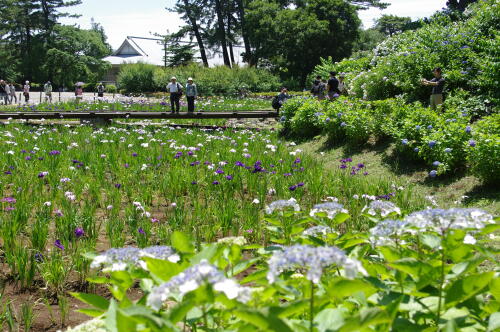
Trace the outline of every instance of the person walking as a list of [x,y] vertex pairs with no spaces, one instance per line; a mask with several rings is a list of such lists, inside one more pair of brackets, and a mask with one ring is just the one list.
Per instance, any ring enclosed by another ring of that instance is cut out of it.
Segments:
[[52,93],[53,89],[52,85],[50,81],[47,81],[44,86],[45,99],[45,103],[46,102],[52,103]]
[[75,90],[75,100],[78,105],[79,103],[79,102],[83,100],[83,88],[81,84],[77,84]]
[[433,69],[434,78],[429,81],[423,78],[421,81],[422,84],[428,86],[432,86],[432,90],[430,98],[430,108],[435,109],[439,106],[440,108],[443,103],[443,92],[445,83],[445,79],[442,76],[442,70],[439,66]]
[[196,84],[193,83],[193,79],[190,77],[187,82],[186,87],[186,95],[188,106],[188,113],[194,113],[195,105],[195,100],[198,94]]
[[18,103],[18,102],[16,94],[16,89],[13,83],[11,83],[9,84],[10,100],[10,104],[14,103],[13,102],[14,99],[16,104]]
[[4,80],[0,80],[0,101],[3,101],[5,106],[6,105],[8,104],[8,92],[6,83]]
[[103,98],[104,96],[105,88],[102,82],[101,81],[97,87],[98,98]]
[[167,90],[170,94],[171,111],[172,115],[175,111],[178,115],[179,114],[180,108],[180,97],[182,96],[182,92],[183,86],[179,83],[177,82],[176,77],[172,77],[170,82],[167,86]]
[[29,96],[30,90],[30,82],[27,80],[24,85],[23,88],[23,95],[25,99],[25,103],[29,103],[30,94]]
[[10,87],[8,83],[6,81],[5,83],[5,94],[6,92],[5,102],[6,106],[8,104],[10,104]]
[[281,108],[286,101],[287,100],[291,98],[292,97],[288,95],[288,91],[286,87],[282,87],[281,92],[273,99],[272,103],[272,107],[279,113],[280,108]]
[[339,81],[336,77],[337,73],[333,71],[331,72],[330,73],[330,77],[327,84],[328,96],[329,99],[332,100],[339,97],[340,93],[339,86]]

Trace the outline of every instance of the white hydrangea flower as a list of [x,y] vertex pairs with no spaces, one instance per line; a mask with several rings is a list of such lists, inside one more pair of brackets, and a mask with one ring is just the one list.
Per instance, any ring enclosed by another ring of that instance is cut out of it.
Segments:
[[322,213],[320,212],[326,213],[329,219],[333,219],[337,214],[342,213],[348,213],[348,211],[347,210],[343,208],[343,205],[332,201],[332,202],[323,203],[315,205],[314,206],[312,210],[310,212],[310,216],[314,217],[318,213]]
[[374,216],[379,215],[384,218],[385,217],[392,213],[401,214],[401,209],[391,202],[387,201],[375,200],[371,202],[370,202],[369,206],[365,206],[362,211],[368,210],[368,214]]
[[281,211],[287,208],[293,208],[295,212],[296,211],[300,211],[300,207],[297,202],[294,198],[290,198],[289,200],[280,200],[272,202],[269,206],[266,206],[266,212],[267,214],[271,214],[276,210]]
[[332,265],[344,268],[345,276],[349,278],[353,278],[359,273],[367,275],[361,263],[356,260],[347,257],[343,251],[335,247],[314,247],[306,245],[292,245],[294,246],[284,247],[282,251],[276,251],[271,257],[268,262],[269,270],[267,278],[270,283],[274,283],[279,275],[286,270],[294,269],[307,269],[306,278],[314,283],[318,283],[323,273],[323,269]]

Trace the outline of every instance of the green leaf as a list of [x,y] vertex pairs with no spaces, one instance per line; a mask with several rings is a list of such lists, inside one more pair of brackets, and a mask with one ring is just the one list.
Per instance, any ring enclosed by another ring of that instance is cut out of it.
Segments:
[[104,312],[104,311],[96,309],[79,309],[77,311],[91,317],[95,317],[94,318],[101,316]]
[[143,257],[142,260],[146,262],[148,269],[152,275],[158,279],[163,282],[167,281],[172,277],[182,272],[182,268],[179,264],[170,262],[166,260],[162,260],[149,257]]
[[432,249],[438,248],[441,244],[441,238],[438,236],[430,234],[421,234],[420,236],[422,244],[426,245],[427,246]]
[[188,300],[184,300],[177,305],[173,308],[171,310],[169,314],[169,320],[174,324],[184,319],[189,311],[195,306],[195,302]]
[[370,284],[364,281],[357,279],[352,280],[346,279],[337,279],[330,284],[328,288],[328,293],[333,297],[340,299],[350,296],[355,293],[359,292],[363,292],[365,295],[365,297],[368,297],[376,292],[376,289]]
[[489,287],[492,294],[499,302],[500,300],[500,278],[495,278],[491,280]]
[[254,258],[249,260],[240,262],[232,268],[232,276],[237,275],[242,272],[246,270],[259,261],[259,259],[258,258]]
[[110,304],[105,320],[106,328],[111,332],[133,332],[137,331],[136,327],[136,323],[129,317],[124,315],[119,309],[115,300],[111,300]]
[[195,248],[191,241],[189,239],[186,234],[183,233],[178,231],[174,231],[171,237],[171,239],[172,247],[176,249],[178,251],[182,253],[192,254],[195,252]]
[[273,313],[276,313],[277,316],[281,318],[287,318],[296,314],[301,313],[308,308],[310,304],[310,300],[308,299],[306,300],[300,300],[289,304],[285,306],[277,307],[278,310],[273,310]]
[[338,225],[343,223],[350,218],[350,215],[346,213],[341,213],[343,212],[336,214],[333,220],[332,219],[333,224]]
[[76,298],[83,302],[103,311],[108,309],[109,305],[109,300],[108,300],[101,296],[94,294],[70,292],[71,295]]
[[346,313],[346,309],[335,309],[327,308],[318,313],[314,318],[315,325],[320,332],[336,331],[344,325],[344,317]]
[[244,321],[257,327],[262,331],[269,331],[267,330],[278,332],[293,332],[288,325],[284,323],[281,319],[274,315],[267,313],[263,313],[258,311],[247,309],[240,309],[234,311],[234,315]]
[[490,316],[488,326],[488,332],[498,331],[499,328],[500,330],[500,312],[495,312],[497,313],[494,313]]
[[468,276],[462,279],[457,280],[448,287],[446,291],[446,296],[445,298],[447,307],[457,306],[456,305],[481,292],[490,282],[494,276],[494,272],[486,272],[484,273],[476,274]]

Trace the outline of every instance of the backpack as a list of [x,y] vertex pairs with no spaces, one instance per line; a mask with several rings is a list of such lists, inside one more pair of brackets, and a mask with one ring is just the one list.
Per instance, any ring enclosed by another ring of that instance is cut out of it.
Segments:
[[104,91],[104,86],[103,85],[99,85],[97,89],[99,93],[103,93]]
[[281,104],[279,100],[279,95],[278,95],[274,97],[272,101],[272,108],[278,110],[281,106]]
[[177,82],[176,85],[177,85],[178,93],[181,97],[183,94],[183,89],[181,85]]

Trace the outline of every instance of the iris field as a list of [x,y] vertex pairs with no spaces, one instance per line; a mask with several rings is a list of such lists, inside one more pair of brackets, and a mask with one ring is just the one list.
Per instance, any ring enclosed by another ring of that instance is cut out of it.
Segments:
[[[86,303],[79,310],[96,318],[77,330],[130,331],[247,331],[410,330],[463,329],[485,331],[498,328],[500,300],[495,249],[488,244],[499,224],[489,213],[476,209],[425,210],[430,203],[408,184],[391,177],[373,177],[363,160],[341,159],[335,168],[326,168],[319,158],[303,152],[292,141],[284,141],[275,131],[225,130],[201,130],[149,127],[28,126],[8,124],[1,128],[1,238],[4,287],[12,287],[19,293],[36,293],[47,307],[59,307],[49,328],[63,327],[71,314],[70,295]],[[27,301],[17,307],[6,297],[0,318],[6,329],[37,330],[37,306]]]

